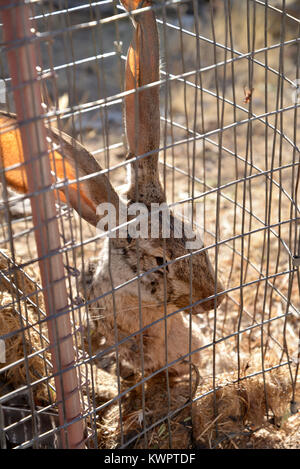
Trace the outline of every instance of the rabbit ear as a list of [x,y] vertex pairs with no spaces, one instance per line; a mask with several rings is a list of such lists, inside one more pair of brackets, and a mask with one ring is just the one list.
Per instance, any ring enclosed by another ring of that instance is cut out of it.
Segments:
[[[128,193],[129,199],[149,204],[153,202],[163,202],[165,198],[159,179],[158,164],[158,152],[160,141],[160,120],[159,97],[159,86],[155,85],[125,96],[125,113],[126,133],[129,150],[128,158],[137,157],[149,152],[154,152],[131,165],[131,184]],[[126,81],[125,86],[126,90],[132,90],[159,81],[160,76],[159,69],[159,40],[154,11],[146,11],[135,16],[135,29],[132,42],[128,51],[126,63]],[[139,8],[140,4],[137,0],[121,0],[127,10]],[[143,6],[150,6],[151,2],[143,2]]]
[[[98,204],[105,202],[111,202],[115,207],[118,214],[119,198],[105,175],[98,174],[102,169],[92,155],[81,145],[76,141],[67,135],[54,129],[47,129],[47,133],[49,142],[49,154],[53,178],[53,182],[61,180],[76,181],[73,183],[64,185],[59,191],[58,196],[60,201],[67,203],[79,213],[79,215],[95,227],[99,219],[96,212]],[[0,136],[0,158],[6,181],[8,185],[18,192],[27,193],[28,189],[21,139],[15,116],[0,112],[0,127],[12,129],[7,131],[3,130]],[[96,175],[81,182],[76,182],[78,179],[92,174]],[[52,147],[60,149],[51,151]],[[57,190],[55,194],[57,197]]]

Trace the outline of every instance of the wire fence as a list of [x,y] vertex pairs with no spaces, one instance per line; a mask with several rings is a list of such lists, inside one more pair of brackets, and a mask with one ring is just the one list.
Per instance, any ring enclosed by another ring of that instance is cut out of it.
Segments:
[[273,447],[298,447],[299,357],[300,230],[299,203],[300,9],[297,2],[285,0],[161,1],[137,0],[81,2],[68,0],[30,1],[1,2],[0,100],[1,222],[0,253],[0,439],[2,448],[218,448]]

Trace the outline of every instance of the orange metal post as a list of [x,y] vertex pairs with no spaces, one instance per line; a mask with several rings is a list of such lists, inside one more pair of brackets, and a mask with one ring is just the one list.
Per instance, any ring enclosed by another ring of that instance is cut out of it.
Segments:
[[[42,115],[40,82],[38,80],[35,37],[34,24],[29,20],[30,8],[23,0],[13,0],[11,8],[8,0],[1,0],[3,26],[5,43],[9,43],[7,50],[7,56],[12,82],[17,117],[20,127],[29,191],[38,194],[31,197],[31,203],[38,255],[41,259],[39,263],[48,321],[48,329],[54,373],[57,373],[55,379],[58,407],[61,425],[71,423],[61,431],[62,442],[63,448],[84,448],[84,442],[83,424],[82,420],[70,423],[82,414],[79,391],[77,371],[72,366],[75,362],[75,353],[73,345],[71,322],[68,311],[68,301],[62,255],[59,251],[60,243],[54,196],[51,186],[52,182],[45,128],[42,120],[37,118]],[[67,312],[54,319],[52,316],[65,310]],[[44,193],[38,193],[42,188]]]

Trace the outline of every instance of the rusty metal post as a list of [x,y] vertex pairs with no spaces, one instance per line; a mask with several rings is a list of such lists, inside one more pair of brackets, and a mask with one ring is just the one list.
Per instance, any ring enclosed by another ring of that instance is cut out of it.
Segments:
[[[66,448],[84,448],[84,441],[83,422],[79,418],[82,413],[77,374],[76,369],[72,366],[75,362],[75,353],[73,345],[72,330],[68,309],[68,300],[62,255],[59,251],[60,247],[60,240],[56,212],[54,195],[51,189],[52,180],[44,122],[38,117],[43,114],[41,102],[41,90],[37,69],[35,33],[32,22],[29,18],[30,12],[30,6],[23,0],[14,0],[11,7],[9,1],[1,0],[4,40],[8,44],[7,51],[8,62],[11,76],[17,117],[20,128],[29,192],[37,194],[31,197],[31,202],[38,256],[45,302],[51,354],[55,378],[56,394],[60,419],[60,425],[64,426],[61,432],[62,446]],[[67,313],[55,316],[65,310]]]

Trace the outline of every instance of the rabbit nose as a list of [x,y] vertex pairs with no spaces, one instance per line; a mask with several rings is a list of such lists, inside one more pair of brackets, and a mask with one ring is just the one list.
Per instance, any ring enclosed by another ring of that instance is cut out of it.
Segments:
[[211,292],[210,297],[216,294],[218,295],[214,297],[209,300],[202,303],[203,309],[206,311],[208,311],[218,307],[220,305],[224,298],[225,294],[223,293],[224,289],[222,283],[218,281],[217,287],[215,291],[215,287]]
[[[216,308],[220,305],[223,300],[226,294],[222,293],[224,290],[222,283],[218,281],[216,292],[215,289],[214,287],[210,292],[207,293],[207,297],[213,297],[205,301],[203,301],[197,305],[193,307],[193,314],[199,314],[207,312]],[[213,296],[215,295],[215,292],[218,296]]]
[[[223,300],[224,296],[224,294],[215,297],[200,304],[202,311],[200,312],[207,312],[216,308],[220,305]],[[195,314],[198,314],[198,312],[195,312]]]

